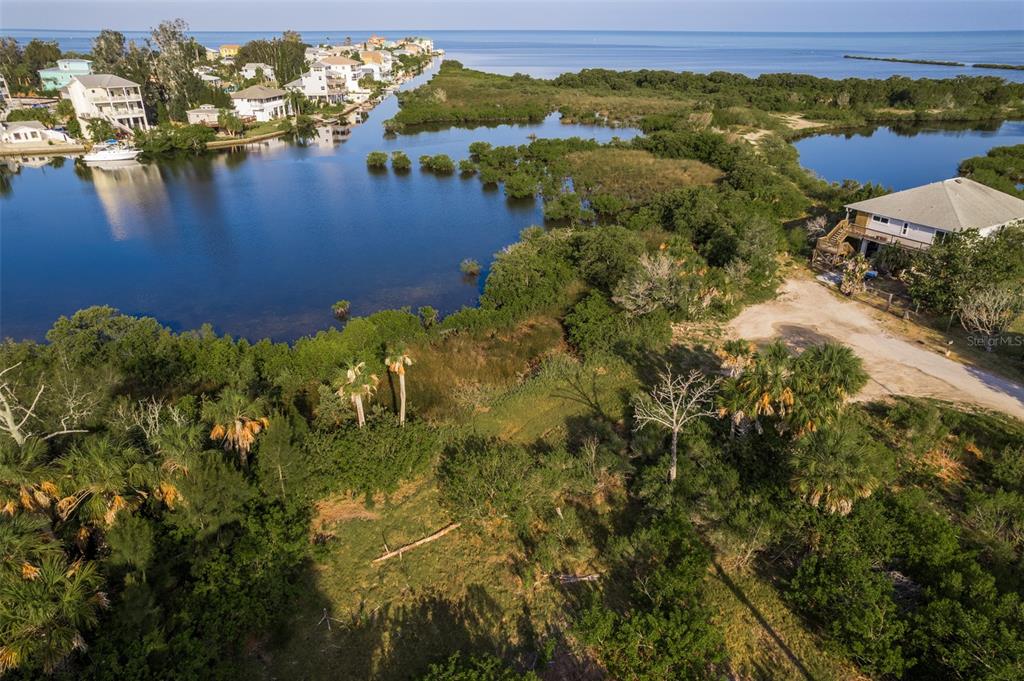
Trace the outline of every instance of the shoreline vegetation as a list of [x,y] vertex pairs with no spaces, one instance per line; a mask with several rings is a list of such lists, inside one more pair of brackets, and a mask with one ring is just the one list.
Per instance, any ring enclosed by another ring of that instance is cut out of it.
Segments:
[[846,59],[915,64],[956,67],[965,67],[969,66],[973,68],[1004,70],[1024,70],[1024,65],[991,63],[976,63],[968,64],[964,62],[937,60],[891,57],[879,57],[875,56],[846,54],[842,57]]
[[[1024,653],[1024,527],[1024,422],[912,397],[867,404],[851,401],[869,381],[862,362],[849,348],[814,333],[793,347],[728,337],[726,322],[747,305],[770,299],[847,203],[886,193],[882,186],[824,182],[801,167],[789,137],[803,129],[898,119],[980,120],[1021,115],[1022,86],[994,78],[876,81],[590,69],[549,80],[479,73],[447,61],[427,85],[403,94],[392,128],[533,120],[559,110],[564,120],[639,127],[634,140],[536,139],[515,147],[473,142],[459,163],[444,155],[419,157],[422,170],[476,177],[514,199],[541,196],[546,220],[483,265],[467,258],[459,268],[470,281],[485,273],[479,304],[440,318],[432,308],[386,310],[354,318],[345,299],[328,309],[342,324],[289,344],[219,337],[210,327],[177,333],[155,321],[96,306],[56,320],[45,341],[0,343],[0,514],[5,561],[0,569],[0,671],[14,678],[348,678],[504,681],[579,678],[968,678],[993,681],[1018,677]],[[953,235],[913,261],[893,257],[923,313],[952,319],[959,298],[995,281],[1017,291],[1024,285],[1024,228],[1010,226],[986,249],[975,235]],[[371,152],[367,168],[408,173],[413,160],[404,153]],[[972,159],[969,171],[1010,173],[999,168]],[[1020,364],[1019,348],[1007,347],[1005,361]]]
[[975,121],[1024,118],[1024,84],[1012,83],[995,76],[980,76],[962,79],[914,79],[897,76],[883,80],[853,79],[833,80],[798,74],[770,74],[752,78],[738,74],[720,73],[704,74],[663,71],[612,71],[604,69],[588,69],[547,80],[522,75],[504,76],[466,69],[458,61],[446,60],[428,85],[398,94],[401,109],[385,126],[394,133],[420,126],[489,124],[516,122],[538,122],[557,110],[565,122],[640,127],[644,131],[667,122],[684,128],[724,129],[757,128],[780,132],[798,132],[787,118],[798,117],[838,128],[894,121]]

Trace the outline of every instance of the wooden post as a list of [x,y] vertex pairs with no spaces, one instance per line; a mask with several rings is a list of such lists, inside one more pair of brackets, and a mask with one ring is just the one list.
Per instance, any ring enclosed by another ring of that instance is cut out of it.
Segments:
[[889,313],[892,303],[893,297],[893,293],[888,294],[888,299],[886,305],[885,311]]

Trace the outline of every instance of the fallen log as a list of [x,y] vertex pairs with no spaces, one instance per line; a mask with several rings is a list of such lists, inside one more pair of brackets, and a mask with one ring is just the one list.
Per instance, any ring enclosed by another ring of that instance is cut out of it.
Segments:
[[458,528],[462,523],[455,522],[436,532],[428,536],[406,545],[394,550],[389,551],[372,561],[374,564],[382,562],[394,557],[399,556],[410,550],[433,541]]
[[597,581],[600,577],[600,573],[596,573],[585,575],[561,574],[549,574],[548,577],[562,584],[568,584]]

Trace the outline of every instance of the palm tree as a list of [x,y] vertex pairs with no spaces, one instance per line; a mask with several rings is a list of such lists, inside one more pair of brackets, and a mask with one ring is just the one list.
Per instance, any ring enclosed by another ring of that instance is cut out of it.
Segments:
[[730,420],[730,438],[735,438],[736,432],[744,433],[749,425],[747,414],[750,409],[750,405],[747,396],[743,393],[735,379],[731,379],[726,381],[717,397],[718,414],[720,418],[728,416]]
[[232,389],[225,389],[217,401],[206,403],[203,408],[203,416],[212,423],[210,439],[223,442],[224,450],[233,449],[238,453],[243,464],[247,463],[248,455],[258,435],[270,426],[269,418],[262,415],[263,405],[260,400],[251,400],[241,393]]
[[106,594],[97,590],[102,580],[96,569],[96,564],[76,562],[68,565],[63,555],[57,553],[43,557],[40,564],[27,573],[4,570],[0,575],[0,585],[5,597],[0,600],[0,674],[15,669],[24,669],[29,672],[40,668],[48,673],[56,669],[69,654],[86,646],[82,631],[97,625],[97,610],[107,606]]
[[757,430],[761,431],[759,416],[771,416],[786,417],[794,403],[794,396],[790,383],[792,371],[792,357],[787,347],[781,342],[775,342],[755,354],[752,364],[739,379],[739,388],[752,406],[752,414]]
[[46,511],[59,496],[58,489],[54,482],[53,469],[46,461],[47,455],[47,445],[42,439],[32,437],[28,439],[19,447],[13,447],[0,451],[0,514],[13,516],[19,508],[26,511]]
[[867,497],[885,481],[889,467],[884,451],[852,416],[847,416],[804,436],[796,442],[790,458],[791,474],[791,489],[809,503],[829,513],[847,515],[857,500]]
[[755,349],[754,343],[743,339],[733,339],[725,342],[715,353],[721,360],[723,367],[727,368],[729,377],[734,378],[740,375],[753,360]]
[[387,357],[385,361],[388,367],[389,371],[397,375],[399,383],[399,420],[400,424],[404,425],[406,418],[406,388],[405,379],[406,367],[413,365],[413,360],[409,355],[406,348],[402,347],[395,350]]
[[861,361],[847,346],[829,342],[807,349],[794,361],[792,383],[798,399],[790,419],[797,433],[815,430],[822,422],[834,417],[848,398],[856,394],[865,384],[868,378]]
[[137,448],[121,444],[108,436],[90,437],[57,461],[56,465],[61,474],[58,480],[60,486],[68,493],[59,500],[56,507],[58,516],[64,521],[76,512],[83,523],[91,525],[112,525],[119,513],[137,508],[149,494],[148,490],[157,488],[159,484],[157,466],[146,458],[145,454]]
[[365,374],[365,361],[349,365],[343,375],[336,380],[337,394],[342,399],[349,397],[356,411],[358,427],[362,428],[365,424],[365,416],[363,398],[370,399],[375,392],[380,381],[376,374]]

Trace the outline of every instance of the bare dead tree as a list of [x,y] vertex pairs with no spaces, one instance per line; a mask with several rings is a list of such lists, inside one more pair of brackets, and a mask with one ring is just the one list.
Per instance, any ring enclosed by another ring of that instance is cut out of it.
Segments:
[[962,299],[956,311],[964,329],[972,333],[980,333],[986,336],[985,347],[988,352],[994,351],[995,337],[1006,329],[1016,318],[1024,305],[1024,296],[1019,292],[1008,287],[991,286],[972,291]]
[[63,371],[58,375],[51,391],[53,404],[58,414],[56,427],[39,432],[35,429],[42,421],[37,413],[41,399],[48,386],[41,381],[27,407],[16,391],[17,385],[7,374],[20,366],[20,362],[0,370],[0,432],[6,433],[19,445],[24,444],[27,439],[34,436],[47,440],[60,435],[87,432],[78,426],[91,414],[98,401],[94,393],[85,389],[77,378],[72,377],[69,371]]
[[167,424],[184,425],[188,420],[178,407],[166,403],[161,399],[152,397],[134,402],[123,400],[114,407],[111,420],[117,422],[125,431],[136,427],[150,443],[156,442],[161,432]]
[[827,232],[828,221],[826,215],[819,215],[805,221],[804,226],[809,242],[813,243]]
[[670,468],[668,478],[670,482],[674,482],[677,476],[677,464],[678,436],[688,423],[696,419],[717,416],[713,396],[722,379],[718,377],[712,379],[699,370],[693,370],[686,376],[674,375],[670,366],[659,374],[659,381],[652,390],[649,397],[644,397],[636,401],[634,406],[637,431],[650,424],[659,425],[671,432]]

